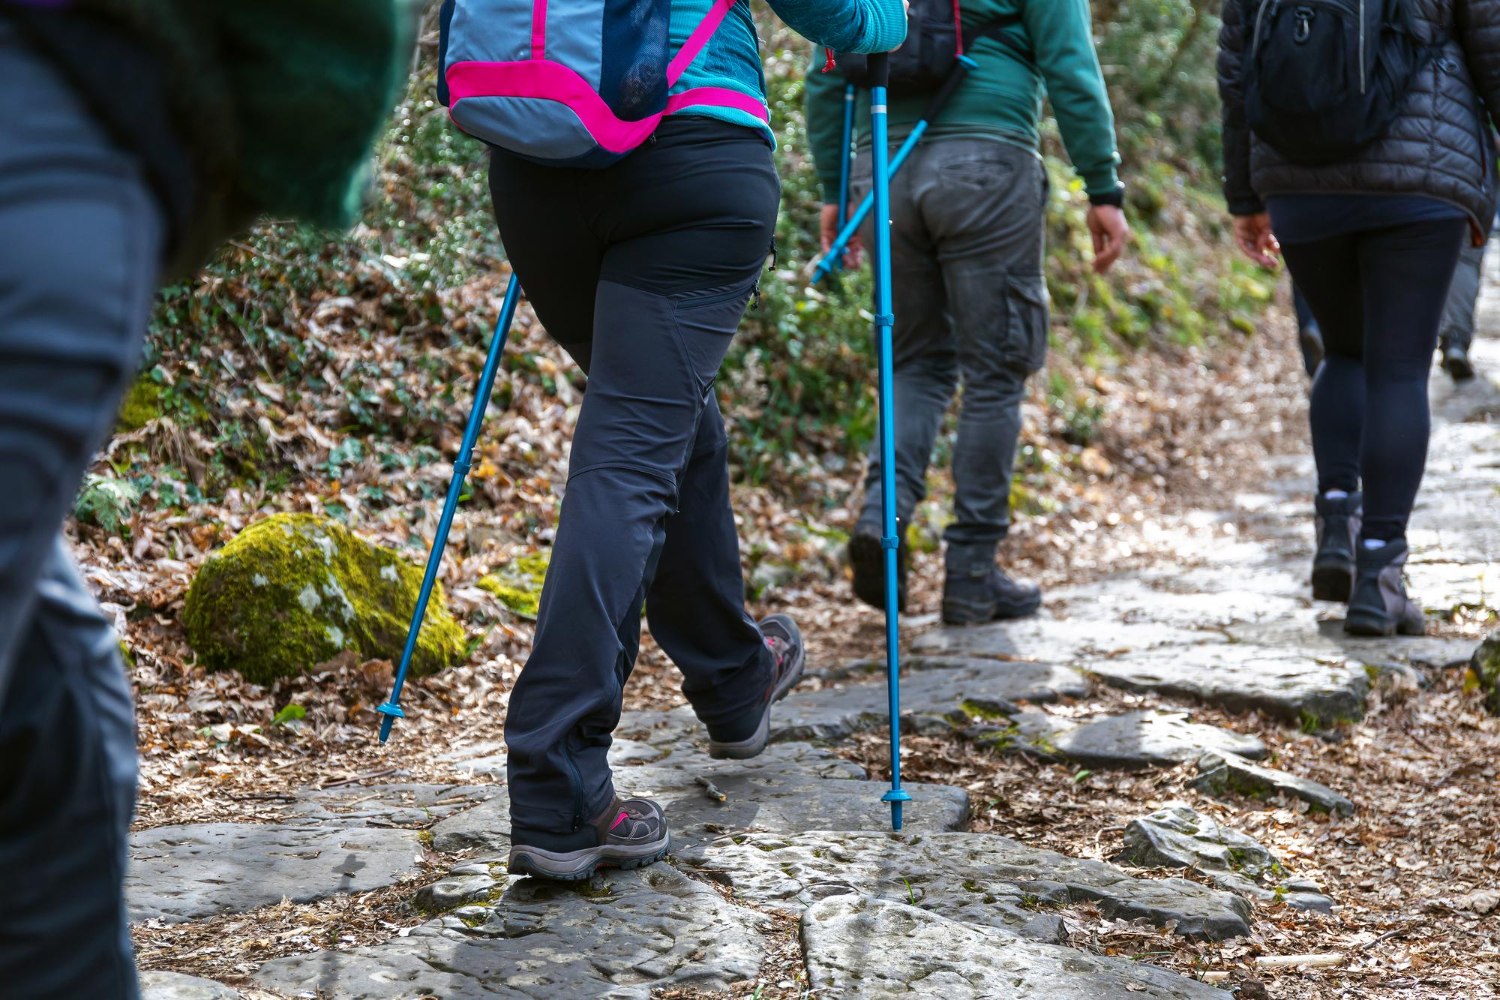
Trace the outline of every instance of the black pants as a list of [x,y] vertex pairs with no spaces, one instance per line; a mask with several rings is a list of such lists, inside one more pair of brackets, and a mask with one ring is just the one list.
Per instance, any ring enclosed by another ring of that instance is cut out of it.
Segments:
[[1326,355],[1314,382],[1310,402],[1310,419],[1320,492],[1336,489],[1352,492],[1364,485],[1364,537],[1385,540],[1403,538],[1424,470],[1430,427],[1427,385],[1438,328],[1467,220],[1446,219],[1405,224],[1283,246],[1283,252],[1294,278],[1320,323]]
[[544,325],[589,376],[570,458],[569,479],[541,603],[534,647],[510,698],[506,731],[513,828],[562,834],[577,831],[610,805],[614,792],[606,757],[639,643],[639,622],[645,601],[653,636],[684,674],[683,692],[715,738],[743,738],[754,728],[773,667],[756,625],[745,611],[737,535],[729,499],[726,436],[714,389],[715,378],[771,247],[780,189],[767,143],[751,130],[705,119],[667,121],[650,143],[607,170],[550,169],[499,153],[492,158],[491,186],[499,229],[513,267]]

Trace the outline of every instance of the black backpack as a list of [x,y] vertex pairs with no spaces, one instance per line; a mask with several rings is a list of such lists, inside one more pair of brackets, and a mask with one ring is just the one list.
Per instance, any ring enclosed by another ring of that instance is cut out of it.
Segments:
[[[1003,31],[1022,22],[1018,13],[989,23],[966,38],[962,33],[958,0],[911,0],[908,13],[908,31],[906,41],[889,55],[889,92],[894,97],[936,91],[948,79],[966,45],[987,37],[997,38],[1026,62],[1030,63],[1030,52]],[[868,88],[872,82],[868,70],[868,57],[862,54],[836,53],[832,59],[849,83]]]
[[1254,134],[1293,163],[1319,165],[1351,159],[1384,135],[1399,114],[1418,72],[1439,52],[1442,41],[1424,47],[1412,34],[1407,0],[1260,0],[1255,5],[1249,53],[1244,62],[1242,81],[1247,121]]

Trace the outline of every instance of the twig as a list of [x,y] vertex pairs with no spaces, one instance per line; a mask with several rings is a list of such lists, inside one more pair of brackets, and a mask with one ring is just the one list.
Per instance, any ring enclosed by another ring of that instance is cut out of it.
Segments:
[[1358,952],[1363,952],[1386,940],[1400,935],[1406,932],[1407,928],[1402,927],[1390,930],[1359,946],[1355,950]]
[[715,786],[713,782],[707,777],[699,776],[696,782],[705,789],[705,794],[710,798],[721,803],[728,802],[728,795]]
[[378,771],[337,780],[320,785],[318,790],[325,790],[357,783],[374,778],[386,776],[396,773],[398,768],[392,767]]
[[278,801],[295,801],[296,796],[290,794],[278,793],[263,793],[239,795],[239,794],[226,793],[226,797],[232,800],[237,801],[271,800]]

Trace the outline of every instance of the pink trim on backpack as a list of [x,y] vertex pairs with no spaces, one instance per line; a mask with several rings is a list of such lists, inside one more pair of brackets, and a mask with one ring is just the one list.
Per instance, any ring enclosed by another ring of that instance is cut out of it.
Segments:
[[675,85],[707,44],[737,0],[716,0],[709,12],[692,33],[668,65],[667,78],[669,86]]
[[540,60],[545,58],[545,47],[547,8],[547,0],[534,0],[530,51],[532,60]]
[[584,79],[574,71],[558,63],[534,60],[508,63],[466,62],[453,64],[448,68],[447,78],[454,112],[466,98],[492,98],[502,94],[507,98],[551,100],[564,104],[577,116],[585,129],[603,149],[616,153],[629,152],[646,140],[665,115],[699,104],[728,107],[748,113],[762,121],[769,121],[769,114],[764,104],[756,98],[727,88],[709,87],[694,88],[670,97],[664,112],[636,121],[625,121],[616,117],[606,103]]

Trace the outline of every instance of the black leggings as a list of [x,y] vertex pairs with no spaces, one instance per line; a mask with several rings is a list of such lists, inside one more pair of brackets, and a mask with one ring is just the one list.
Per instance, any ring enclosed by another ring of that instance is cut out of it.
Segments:
[[1417,222],[1283,246],[1283,252],[1295,280],[1319,322],[1325,346],[1325,358],[1312,387],[1310,420],[1320,491],[1364,489],[1363,537],[1384,540],[1403,538],[1424,470],[1429,435],[1428,378],[1445,300],[1468,223],[1465,218]]

